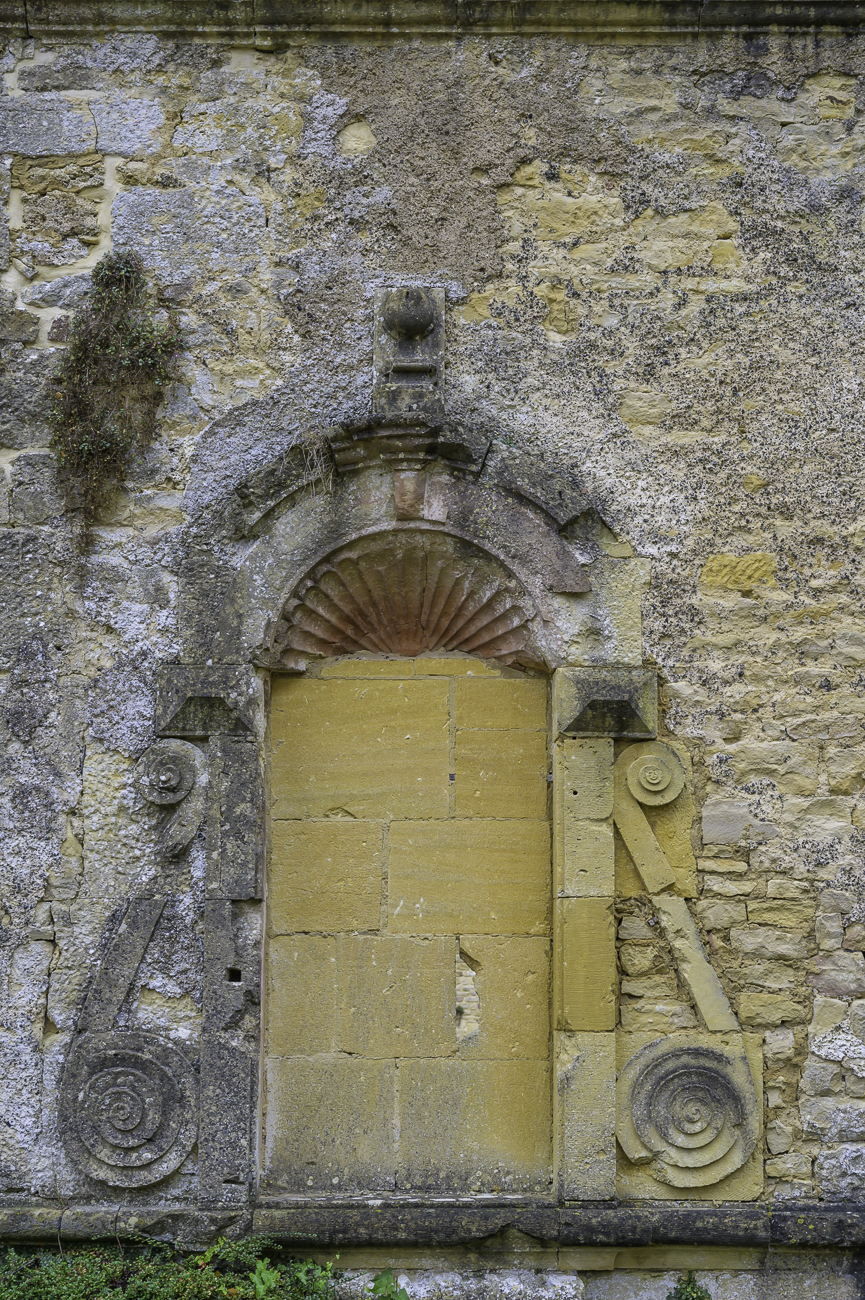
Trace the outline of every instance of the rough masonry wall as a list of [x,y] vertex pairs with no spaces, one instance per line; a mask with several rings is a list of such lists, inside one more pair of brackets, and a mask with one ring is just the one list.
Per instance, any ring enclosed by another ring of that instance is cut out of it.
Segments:
[[[183,643],[179,602],[216,605],[247,544],[223,526],[236,486],[309,432],[366,414],[372,385],[372,302],[376,286],[406,279],[441,285],[447,296],[446,407],[452,420],[483,429],[497,447],[578,480],[593,505],[569,530],[602,601],[565,596],[572,662],[650,663],[660,669],[665,726],[690,755],[703,832],[695,847],[696,918],[742,1025],[765,1038],[768,1197],[858,1197],[865,1150],[865,905],[861,896],[863,733],[861,359],[863,42],[858,38],[766,38],[633,48],[500,39],[377,47],[307,45],[272,55],[142,36],[66,45],[13,41],[4,55],[0,150],[9,239],[2,256],[0,427],[4,476],[2,547],[3,790],[2,1073],[8,1085],[0,1169],[7,1194],[57,1198],[82,1194],[56,1133],[56,1079],[91,970],[128,897],[147,887],[156,814],[136,793],[133,765],[152,740],[156,662],[207,662],[209,645]],[[138,247],[158,292],[178,305],[186,340],[181,379],[168,395],[157,441],[103,515],[87,560],[75,560],[47,448],[48,380],[93,264],[110,247]],[[203,848],[193,843],[180,902],[165,911],[120,1019],[194,1044],[199,1025]],[[664,961],[629,904],[621,956],[634,1018],[638,979],[660,976]],[[180,1170],[165,1195],[192,1195]]]

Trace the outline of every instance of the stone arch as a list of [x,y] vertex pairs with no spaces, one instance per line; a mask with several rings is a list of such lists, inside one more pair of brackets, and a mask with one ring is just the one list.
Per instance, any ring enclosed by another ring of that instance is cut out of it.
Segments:
[[322,574],[337,555],[377,548],[403,557],[414,546],[427,554],[448,552],[466,576],[475,574],[474,594],[497,587],[503,598],[509,592],[531,626],[522,646],[499,644],[496,655],[526,653],[522,661],[553,669],[566,660],[553,593],[589,593],[590,582],[574,551],[542,509],[492,483],[479,483],[441,465],[406,471],[375,463],[336,477],[327,490],[319,491],[307,483],[286,502],[277,502],[256,524],[256,537],[233,578],[219,611],[213,642],[214,662],[255,662],[263,667],[299,671],[301,665],[286,658],[286,607],[297,608],[301,588],[311,574]]

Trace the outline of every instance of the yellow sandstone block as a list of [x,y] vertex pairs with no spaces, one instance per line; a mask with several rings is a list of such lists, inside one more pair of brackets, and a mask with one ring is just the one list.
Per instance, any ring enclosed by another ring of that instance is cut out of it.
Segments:
[[566,807],[572,809],[572,815],[580,818],[603,819],[611,816],[613,809],[613,740],[593,739],[580,741],[567,740],[562,745],[563,771],[563,795]]
[[400,933],[427,934],[485,933],[490,934],[548,934],[551,885],[549,826],[546,821],[470,819],[443,821],[394,821],[390,830],[388,894],[389,930]]
[[551,1160],[551,1097],[550,1070],[547,1061],[400,1061],[399,1065],[399,1130],[401,1134],[398,1185],[405,1190],[456,1191],[516,1193],[548,1191]]
[[434,676],[501,677],[502,673],[501,667],[494,661],[480,659],[473,657],[454,654],[449,656],[420,656],[414,660],[414,671],[416,676],[430,675]]
[[614,829],[612,819],[604,821],[589,821],[577,819],[566,812],[564,822],[564,850],[560,892],[565,896],[612,896],[615,890],[615,852]]
[[266,964],[266,1054],[270,1056],[308,1056],[336,1051],[338,1019],[341,1001],[341,979],[337,956],[337,938],[313,935],[272,938],[268,943]]
[[613,900],[609,898],[564,898],[558,902],[561,952],[560,988],[563,1028],[573,1031],[603,1032],[613,1030],[616,1023],[616,993],[617,981]]
[[268,927],[270,935],[302,931],[379,930],[382,881],[382,823],[333,817],[323,821],[274,821],[272,829],[272,851],[268,885]]
[[455,944],[448,938],[425,940],[392,936],[296,936],[274,938],[269,945],[267,992],[267,1051],[270,1056],[304,1056],[341,1051],[368,1058],[453,1055],[456,1050],[455,1017]]
[[549,1051],[550,943],[548,939],[536,937],[508,937],[481,935],[461,935],[459,948],[470,960],[475,971],[475,986],[479,999],[479,1030],[459,1043],[459,1056],[464,1059],[546,1059]]
[[272,815],[275,819],[313,817],[340,812],[359,818],[425,817],[448,816],[449,683],[444,679],[386,681],[320,680],[284,677],[275,680],[271,720],[272,774]]
[[526,678],[522,680],[510,678],[479,680],[466,678],[455,681],[455,716],[457,729],[488,730],[536,730],[547,731],[547,707],[548,685],[545,679]]
[[410,678],[414,675],[413,660],[396,656],[395,658],[371,658],[367,659],[349,658],[322,666],[320,673],[321,679],[344,678],[354,679],[363,678],[369,679],[378,678]]
[[604,1200],[614,1197],[616,1170],[615,1128],[616,1106],[615,1090],[616,1070],[615,1033],[556,1033],[555,1038],[556,1064],[556,1087],[554,1091],[554,1110],[557,1141],[556,1181],[558,1199],[563,1200]]
[[457,817],[520,818],[543,819],[547,812],[547,779],[548,750],[546,733],[541,731],[497,731],[464,729],[457,732],[455,747],[455,807]]
[[394,1122],[396,1068],[393,1061],[370,1061],[346,1058],[321,1058],[314,1060],[284,1058],[266,1063],[262,1189],[272,1192],[328,1193],[390,1190],[393,1186],[396,1160]]
[[747,592],[756,586],[775,586],[776,557],[768,553],[752,552],[739,556],[728,554],[717,554],[710,557],[702,569],[700,582],[702,586]]

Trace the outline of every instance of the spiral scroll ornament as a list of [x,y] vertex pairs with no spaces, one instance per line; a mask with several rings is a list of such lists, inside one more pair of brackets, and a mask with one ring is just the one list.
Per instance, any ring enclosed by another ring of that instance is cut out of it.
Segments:
[[157,740],[137,763],[135,775],[139,790],[147,801],[168,810],[177,805],[173,814],[167,813],[157,836],[158,848],[169,857],[177,857],[191,842],[200,824],[204,811],[204,795],[207,781],[206,760],[201,750],[191,743],[175,739]]
[[662,742],[654,741],[628,747],[619,758],[617,765],[624,769],[629,790],[637,801],[647,806],[661,806],[672,802],[681,792],[685,783],[685,772],[681,761],[673,749]]
[[713,1185],[743,1166],[754,1151],[759,1133],[759,1112],[753,1080],[746,1058],[713,1047],[680,1045],[661,1039],[638,1052],[619,1075],[617,1137],[628,1158],[637,1165],[648,1165],[654,1178],[661,1183],[682,1188]]
[[188,1155],[196,1139],[197,1088],[194,1074],[180,1050],[153,1035],[133,1032],[83,1034],[75,1041],[66,1066],[60,1092],[60,1124],[67,1148],[78,1166],[91,1177],[114,1186],[135,1187],[153,1184],[174,1171]]

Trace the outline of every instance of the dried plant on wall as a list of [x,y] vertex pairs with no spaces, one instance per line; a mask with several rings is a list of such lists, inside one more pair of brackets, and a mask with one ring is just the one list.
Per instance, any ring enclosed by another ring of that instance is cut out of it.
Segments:
[[126,250],[106,255],[94,268],[92,290],[73,320],[68,346],[54,380],[57,392],[51,410],[52,446],[57,454],[60,477],[69,507],[79,511],[86,535],[110,487],[121,480],[133,454],[149,445],[155,431],[156,413],[172,375],[181,346],[181,329],[171,308],[157,307],[149,300],[143,262],[137,251]]

